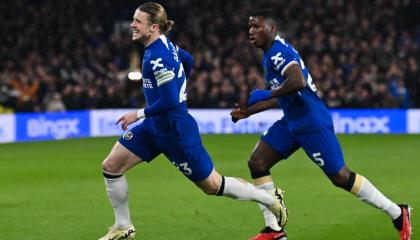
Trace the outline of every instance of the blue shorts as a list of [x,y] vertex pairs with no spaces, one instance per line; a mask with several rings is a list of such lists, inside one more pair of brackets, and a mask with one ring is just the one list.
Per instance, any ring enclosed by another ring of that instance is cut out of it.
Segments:
[[175,122],[173,127],[161,133],[156,133],[154,124],[151,120],[147,119],[138,125],[126,132],[119,140],[121,144],[144,161],[149,162],[162,153],[187,177],[194,182],[202,181],[209,176],[214,167],[211,158],[201,143],[201,139],[198,131],[198,127],[194,119],[187,118],[182,121]]
[[302,147],[308,156],[328,175],[335,175],[345,166],[344,159],[340,145],[332,128],[324,128],[316,131],[305,133],[292,133],[289,129],[286,120],[278,120],[264,133],[261,139],[277,152],[282,158],[286,159],[299,148]]

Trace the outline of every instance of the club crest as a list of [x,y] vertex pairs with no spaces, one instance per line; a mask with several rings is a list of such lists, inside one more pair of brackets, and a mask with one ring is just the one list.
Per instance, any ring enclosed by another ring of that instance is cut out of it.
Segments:
[[133,133],[130,131],[128,131],[123,134],[123,139],[129,141],[127,140],[131,140],[133,137]]

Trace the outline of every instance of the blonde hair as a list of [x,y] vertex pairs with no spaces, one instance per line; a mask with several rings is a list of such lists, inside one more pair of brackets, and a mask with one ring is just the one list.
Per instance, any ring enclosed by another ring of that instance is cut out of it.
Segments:
[[149,14],[149,19],[147,20],[153,24],[158,24],[160,28],[161,33],[165,34],[166,35],[169,33],[172,28],[174,24],[174,20],[169,20],[168,21],[166,12],[162,5],[159,4],[155,2],[150,2],[140,5],[137,9],[140,11],[145,12]]

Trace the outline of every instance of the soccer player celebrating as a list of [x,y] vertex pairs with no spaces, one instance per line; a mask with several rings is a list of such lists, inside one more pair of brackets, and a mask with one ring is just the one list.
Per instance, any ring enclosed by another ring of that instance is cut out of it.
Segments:
[[287,220],[287,213],[282,201],[282,193],[280,189],[262,190],[247,182],[236,178],[221,176],[215,169],[210,157],[202,145],[196,121],[188,114],[187,105],[186,81],[191,69],[193,60],[190,54],[181,49],[177,49],[166,36],[173,25],[173,21],[168,20],[165,10],[161,5],[153,2],[148,2],[137,8],[134,14],[131,26],[133,34],[131,40],[141,43],[145,48],[142,73],[144,91],[148,107],[127,113],[117,120],[125,131],[128,126],[142,118],[144,121],[125,133],[114,146],[111,152],[103,162],[103,171],[107,193],[115,214],[115,223],[101,240],[133,239],[136,232],[131,220],[128,204],[128,190],[127,181],[124,174],[130,168],[144,161],[149,162],[162,153],[187,177],[207,194],[212,195],[226,196],[234,199],[255,201],[265,206],[276,216],[277,220],[283,221]]
[[[352,193],[361,200],[387,213],[391,218],[395,227],[399,232],[401,240],[409,240],[411,235],[410,216],[410,206],[402,204],[397,205],[385,196],[366,178],[350,170],[345,164],[340,145],[334,132],[332,119],[326,107],[317,95],[316,88],[312,78],[297,51],[286,41],[277,34],[276,18],[272,10],[260,9],[250,16],[248,24],[250,42],[254,47],[262,49],[264,53],[262,64],[265,74],[265,83],[270,90],[253,90],[248,98],[247,107],[238,107],[231,111],[232,119],[236,121],[265,110],[281,106],[284,112],[284,117],[274,123],[261,137],[251,155],[248,163],[254,184],[258,188],[267,190],[274,189],[274,184],[269,170],[276,163],[287,158],[301,146],[306,153],[324,172],[334,185]],[[276,218],[261,204],[261,209],[265,218],[266,226],[259,234],[251,239],[258,240],[267,240],[280,239],[284,237],[283,229],[279,228]]]

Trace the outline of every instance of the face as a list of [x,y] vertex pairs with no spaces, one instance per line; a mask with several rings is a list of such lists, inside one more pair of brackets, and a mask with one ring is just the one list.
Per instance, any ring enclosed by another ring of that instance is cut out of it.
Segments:
[[254,47],[261,48],[265,48],[270,42],[271,44],[273,34],[273,30],[272,26],[271,26],[265,22],[263,17],[259,16],[250,16],[248,24],[249,32],[249,38],[251,43]]
[[151,36],[154,32],[154,29],[156,24],[151,24],[148,20],[149,14],[145,12],[142,12],[138,10],[136,10],[134,16],[133,15],[133,20],[130,26],[132,30],[132,40],[134,41],[138,41],[144,44],[145,43],[149,40]]

